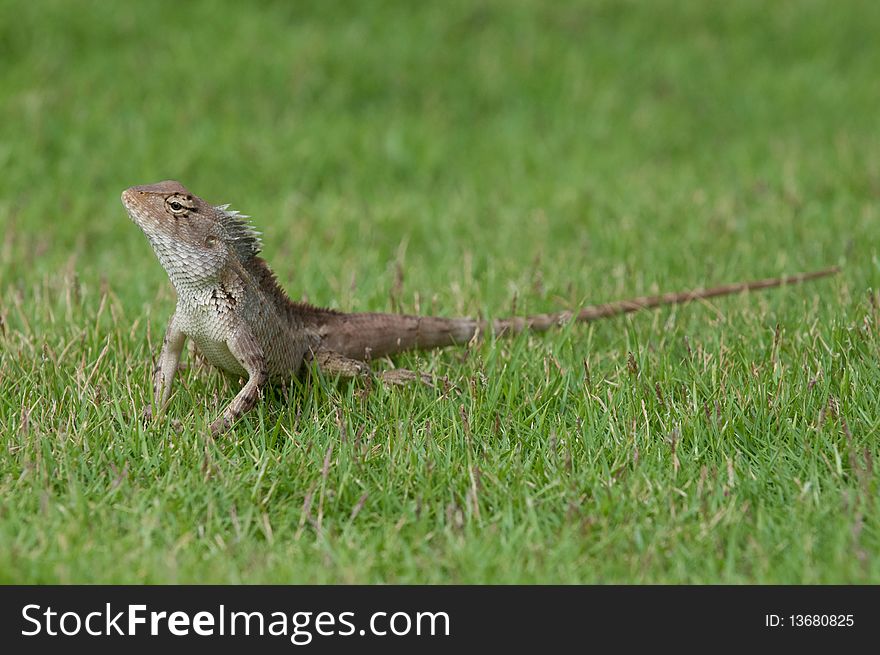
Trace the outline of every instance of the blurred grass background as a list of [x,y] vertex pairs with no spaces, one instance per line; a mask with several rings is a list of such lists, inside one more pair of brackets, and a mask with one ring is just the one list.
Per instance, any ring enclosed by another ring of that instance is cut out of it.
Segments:
[[[22,2],[0,1],[0,409],[6,444],[0,459],[0,579],[5,581],[712,582],[877,582],[877,397],[878,262],[875,236],[880,195],[879,4],[865,1],[451,2]],[[118,200],[123,187],[176,178],[200,196],[250,213],[265,236],[265,256],[293,297],[345,309],[496,315],[550,310],[622,297],[842,264],[845,272],[834,281],[615,320],[550,336],[487,344],[475,351],[408,355],[400,361],[450,376],[460,389],[449,395],[416,390],[359,395],[357,388],[328,382],[271,398],[226,441],[204,442],[204,426],[236,387],[215,373],[185,372],[172,411],[184,427],[139,425],[154,347],[173,308],[173,291],[139,230],[129,222]],[[374,435],[369,449],[354,436]]]

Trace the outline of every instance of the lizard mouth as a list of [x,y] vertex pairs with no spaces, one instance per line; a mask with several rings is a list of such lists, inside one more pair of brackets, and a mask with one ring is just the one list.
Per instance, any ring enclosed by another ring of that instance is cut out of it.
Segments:
[[141,211],[139,209],[138,197],[139,193],[135,188],[129,188],[122,192],[121,197],[121,201],[130,219],[133,222],[142,227]]
[[131,213],[133,206],[135,197],[137,192],[134,189],[130,188],[123,191],[121,195],[121,201],[124,206],[129,213]]

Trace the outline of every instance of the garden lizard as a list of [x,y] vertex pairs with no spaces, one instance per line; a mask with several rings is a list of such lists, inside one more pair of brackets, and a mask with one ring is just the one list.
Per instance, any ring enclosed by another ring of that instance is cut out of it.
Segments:
[[[261,239],[245,216],[229,209],[227,205],[213,206],[173,180],[154,184],[132,187],[122,192],[122,201],[131,219],[143,230],[178,294],[176,310],[170,318],[153,376],[154,405],[160,413],[166,408],[186,337],[191,338],[208,362],[229,374],[247,379],[240,391],[211,426],[212,434],[222,433],[256,404],[264,387],[270,382],[288,380],[312,363],[329,375],[347,377],[370,376],[370,360],[412,349],[428,349],[466,343],[486,333],[513,335],[525,330],[542,331],[574,321],[584,322],[650,308],[806,281],[838,272],[836,267],[789,276],[625,300],[554,313],[490,320],[376,313],[345,313],[290,300],[261,256]],[[425,376],[397,367],[377,374],[381,381],[393,384],[424,380]]]

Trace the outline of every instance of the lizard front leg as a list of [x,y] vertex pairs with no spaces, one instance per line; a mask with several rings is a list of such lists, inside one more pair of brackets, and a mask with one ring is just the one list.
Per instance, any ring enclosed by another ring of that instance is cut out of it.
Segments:
[[212,434],[216,436],[230,428],[233,423],[256,404],[263,388],[268,380],[268,373],[267,362],[263,351],[250,328],[245,325],[241,325],[226,342],[230,352],[242,366],[248,375],[248,380],[220,417],[213,422],[210,427]]
[[[179,329],[176,314],[174,314],[169,321],[153,376],[153,396],[154,410],[158,416],[165,410],[170,399],[173,381],[176,374],[186,337],[183,332]],[[149,417],[153,415],[153,410],[147,406],[145,413]]]

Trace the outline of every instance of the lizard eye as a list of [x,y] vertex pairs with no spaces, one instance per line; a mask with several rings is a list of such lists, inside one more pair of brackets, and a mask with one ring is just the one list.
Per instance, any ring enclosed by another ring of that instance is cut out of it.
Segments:
[[205,246],[211,248],[215,246],[218,240],[218,238],[214,235],[208,235],[205,240]]
[[179,196],[172,196],[166,199],[166,206],[170,213],[182,215],[190,211],[194,211],[194,206],[183,198]]

